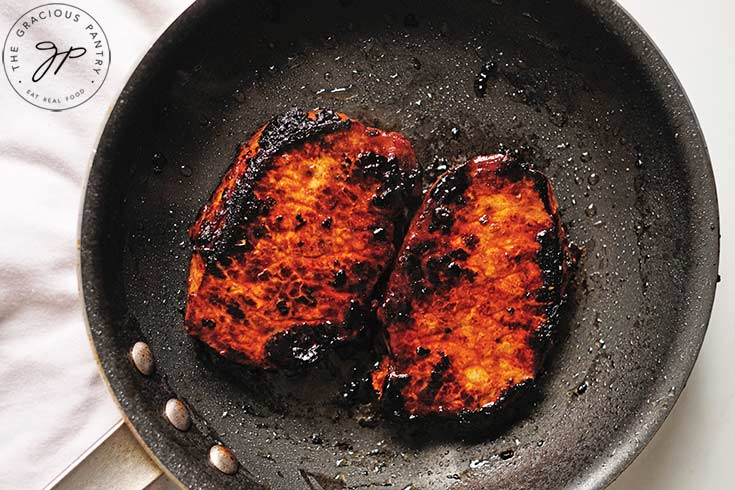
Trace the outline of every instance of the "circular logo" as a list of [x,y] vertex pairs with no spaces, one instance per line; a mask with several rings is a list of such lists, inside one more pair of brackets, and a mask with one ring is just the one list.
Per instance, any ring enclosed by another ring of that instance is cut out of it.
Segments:
[[87,101],[99,90],[108,73],[110,61],[110,51],[107,37],[98,22],[90,15],[77,7],[60,3],[50,3],[32,9],[19,18],[8,33],[3,47],[2,60],[5,72],[12,87],[25,100],[37,107],[54,111],[59,111],[76,107]]

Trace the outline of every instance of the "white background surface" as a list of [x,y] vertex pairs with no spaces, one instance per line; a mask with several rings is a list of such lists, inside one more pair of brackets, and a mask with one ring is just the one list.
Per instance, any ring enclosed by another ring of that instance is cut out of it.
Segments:
[[[0,230],[4,231],[0,246],[0,379],[0,489],[40,489],[120,418],[100,379],[88,345],[77,292],[76,273],[76,241],[78,212],[86,170],[101,124],[132,69],[155,39],[190,2],[186,0],[74,0],[73,4],[88,11],[105,28],[112,51],[112,63],[106,84],[90,102],[69,111],[53,113],[32,107],[14,93],[4,76],[0,76]],[[732,323],[735,316],[735,259],[729,251],[735,244],[735,177],[732,160],[735,153],[734,118],[735,62],[733,24],[735,4],[727,0],[669,1],[623,0],[623,4],[657,43],[677,73],[691,99],[707,138],[719,189],[722,235],[721,282],[705,344],[689,383],[664,426],[644,452],[611,488],[618,490],[656,490],[723,489],[734,488],[732,446],[735,439],[735,330]],[[13,0],[0,4],[0,35],[4,35],[19,15],[43,1]]]

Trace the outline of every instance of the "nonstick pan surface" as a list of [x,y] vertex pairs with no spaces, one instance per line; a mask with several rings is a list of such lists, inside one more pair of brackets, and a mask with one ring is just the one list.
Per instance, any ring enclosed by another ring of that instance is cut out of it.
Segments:
[[[651,41],[617,5],[608,1],[318,1],[211,1],[200,1],[186,11],[149,51],[124,89],[102,134],[87,186],[81,229],[81,278],[90,332],[106,380],[135,432],[170,474],[191,489],[228,488],[314,489],[357,488],[476,489],[601,488],[613,480],[655,434],[683,388],[704,336],[715,291],[719,242],[715,186],[704,140],[681,86]],[[449,426],[422,430],[385,420],[343,400],[343,386],[356,376],[350,368],[361,349],[346,347],[302,374],[256,374],[219,360],[185,334],[182,316],[190,250],[185,232],[231,162],[237,148],[261,123],[293,106],[332,108],[381,128],[400,131],[410,139],[427,171],[503,148],[517,150],[551,178],[571,239],[583,250],[556,347],[538,384],[535,398],[493,433],[468,435]],[[207,464],[208,448],[218,442],[230,447],[242,464],[236,476],[226,476]],[[161,415],[166,400],[180,398],[192,412],[193,428],[179,433]],[[133,368],[127,353],[139,339],[151,345],[156,372],[145,378]],[[483,88],[477,86],[478,75],[488,61],[496,64]]]

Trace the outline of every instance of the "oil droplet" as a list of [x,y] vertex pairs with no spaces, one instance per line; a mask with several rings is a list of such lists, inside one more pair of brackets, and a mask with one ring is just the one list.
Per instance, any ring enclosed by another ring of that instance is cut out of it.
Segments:
[[542,447],[544,444],[544,440],[540,440],[537,442],[537,446],[539,447]]
[[597,213],[597,209],[595,204],[593,203],[592,203],[587,206],[585,210],[585,214],[589,217],[594,217]]
[[412,65],[414,69],[419,70],[421,69],[422,65],[421,61],[418,58],[414,57],[411,60]]
[[349,84],[348,86],[337,87],[330,90],[330,93],[338,93],[345,92],[353,88],[353,84]]
[[330,80],[332,77],[331,73],[329,72],[325,72],[323,76],[325,80]]
[[561,111],[550,111],[549,118],[550,122],[559,128],[563,128],[566,124],[568,120],[566,113]]
[[457,127],[453,127],[451,130],[451,134],[452,138],[457,139],[461,134],[461,129]]
[[486,93],[489,79],[496,77],[497,73],[497,64],[493,61],[489,61],[484,64],[476,78],[474,84],[474,90],[477,97],[484,97]]
[[166,157],[162,154],[157,152],[152,155],[152,159],[153,165],[152,169],[155,174],[159,174],[162,173],[163,169],[166,165],[167,161]]
[[588,387],[588,385],[586,381],[585,381],[577,387],[576,392],[578,395],[582,395],[583,394],[587,391]]
[[591,156],[590,152],[586,151],[584,153],[583,151],[580,157],[580,158],[582,162],[588,162],[591,160]]
[[242,104],[246,102],[245,95],[240,91],[238,90],[237,89],[233,95],[233,99],[239,104]]
[[186,165],[181,165],[179,170],[181,175],[187,177],[191,176],[193,172],[191,168]]
[[589,185],[593,186],[600,182],[600,177],[599,175],[595,173],[591,173],[588,177],[588,181]]
[[502,460],[507,460],[513,457],[514,456],[514,452],[511,448],[500,453],[499,455]]

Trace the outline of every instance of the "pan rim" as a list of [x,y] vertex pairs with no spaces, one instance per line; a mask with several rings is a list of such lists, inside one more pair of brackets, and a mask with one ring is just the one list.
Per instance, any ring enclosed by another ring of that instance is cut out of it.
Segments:
[[126,82],[109,105],[106,111],[106,115],[98,127],[93,148],[87,161],[81,193],[84,198],[78,203],[76,240],[77,246],[77,253],[75,259],[78,292],[82,308],[82,316],[85,326],[85,331],[97,370],[120,415],[122,420],[147,456],[157,465],[170,481],[183,490],[187,489],[186,485],[161,461],[137,429],[122,405],[101,361],[95,341],[89,314],[88,302],[84,293],[84,270],[90,266],[85,264],[84,254],[86,238],[84,217],[87,205],[90,180],[97,157],[97,150],[100,146],[105,136],[106,129],[115,115],[122,96],[128,89],[129,84],[144,61],[149,55],[161,38],[174,29],[180,19],[196,6],[200,0],[196,1],[177,15],[170,24],[160,28],[146,50],[140,53],[125,75]]
[[[109,129],[120,118],[123,97],[140,89],[148,63],[158,57],[168,43],[196,17],[203,16],[220,4],[225,4],[230,0],[197,0],[176,17],[170,25],[163,29],[129,72],[127,80],[100,127],[92,155],[88,164],[78,218],[77,240],[79,253],[77,257],[78,284],[87,334],[98,369],[119,410],[124,421],[146,452],[171,480],[182,488],[187,488],[182,480],[162,461],[151,447],[147,437],[139,432],[123,406],[99,355],[90,313],[94,299],[84,294],[86,279],[97,275],[94,267],[84,255],[89,248],[89,237],[94,234],[86,214],[95,215],[95,209],[90,203],[90,181],[96,168],[105,164],[98,150],[105,141],[115,140]],[[585,8],[593,12],[605,26],[614,28],[612,34],[626,42],[626,48],[634,52],[635,62],[649,68],[658,63],[664,65],[664,76],[669,77],[674,91],[681,94],[682,99],[678,107],[684,109],[679,117],[691,124],[692,133],[684,143],[688,147],[701,146],[701,156],[698,162],[690,157],[688,167],[703,173],[700,177],[707,187],[703,193],[712,201],[709,211],[715,228],[712,232],[718,239],[708,242],[713,262],[699,266],[697,276],[718,275],[721,243],[717,191],[711,159],[700,123],[684,87],[664,55],[646,31],[617,0],[571,0],[580,8]],[[710,320],[718,283],[714,282],[702,291],[698,307],[705,322],[689,328],[695,350],[680,363],[678,369],[668,367],[669,381],[678,387],[671,397],[673,403],[634,424],[639,429],[637,440],[630,438],[628,442],[620,446],[614,455],[596,463],[584,477],[581,488],[605,488],[621,475],[651,441],[668,417],[684,389],[699,355]],[[617,31],[628,30],[641,36],[642,45],[635,50],[630,44],[632,34],[624,35]],[[666,113],[672,113],[672,105],[663,103]]]

